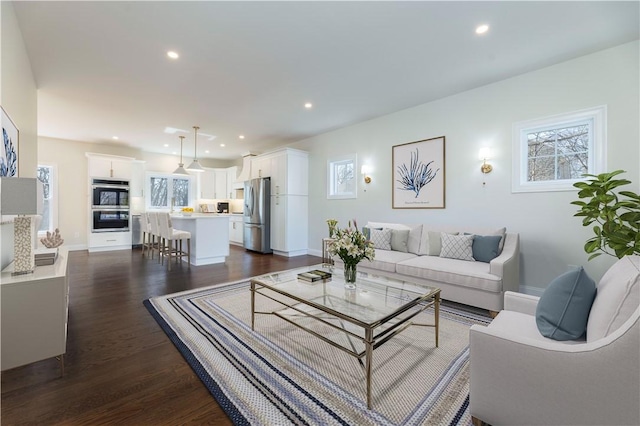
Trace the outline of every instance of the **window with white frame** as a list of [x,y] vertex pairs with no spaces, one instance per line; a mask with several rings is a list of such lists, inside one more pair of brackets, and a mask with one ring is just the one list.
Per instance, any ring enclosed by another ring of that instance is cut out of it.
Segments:
[[38,234],[45,234],[47,231],[52,232],[58,227],[57,218],[57,182],[56,178],[55,167],[51,165],[38,165],[37,170],[37,178],[42,182],[44,197],[42,219],[38,228]]
[[606,169],[606,105],[594,108],[517,123],[513,125],[513,165],[512,192],[531,192],[575,190],[574,183],[583,179],[584,174],[598,174]]
[[179,208],[189,206],[192,202],[192,192],[191,190],[192,180],[191,176],[177,176],[169,174],[153,173],[148,173],[146,178],[149,197],[147,197],[147,209],[171,209],[173,200],[173,208]]
[[328,164],[327,193],[327,198],[332,199],[336,199],[357,198],[357,187],[356,166],[357,159],[356,154],[342,156],[329,159]]

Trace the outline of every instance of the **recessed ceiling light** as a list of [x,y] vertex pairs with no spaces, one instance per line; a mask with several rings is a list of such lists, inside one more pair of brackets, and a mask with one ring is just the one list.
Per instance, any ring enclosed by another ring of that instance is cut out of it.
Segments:
[[483,34],[487,32],[489,28],[489,26],[485,24],[478,26],[475,31],[477,35],[478,34]]
[[175,151],[173,151],[172,154],[175,155],[178,153]]
[[221,143],[223,144],[220,144],[220,147],[225,147],[225,144]]
[[162,145],[165,147],[169,147],[169,145],[167,144]]
[[120,138],[117,136],[113,136],[112,139],[117,140]]
[[177,53],[174,51],[168,51],[167,54],[168,57],[172,59],[178,59],[179,57],[178,53]]
[[205,150],[205,153],[209,153],[210,151],[209,150]]
[[304,104],[304,106],[307,110],[308,109],[312,108],[313,105],[310,103],[308,102]]
[[240,140],[241,139],[244,139],[246,137],[243,135],[239,135]]

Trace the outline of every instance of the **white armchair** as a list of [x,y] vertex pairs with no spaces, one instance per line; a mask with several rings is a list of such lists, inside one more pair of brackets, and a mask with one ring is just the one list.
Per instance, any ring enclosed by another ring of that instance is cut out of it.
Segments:
[[475,423],[485,422],[494,425],[640,425],[640,256],[626,256],[611,267],[597,286],[598,291],[589,315],[586,341],[557,341],[543,337],[538,331],[535,320],[537,297],[510,292],[505,293],[504,308],[488,327],[474,325],[470,331],[470,411]]

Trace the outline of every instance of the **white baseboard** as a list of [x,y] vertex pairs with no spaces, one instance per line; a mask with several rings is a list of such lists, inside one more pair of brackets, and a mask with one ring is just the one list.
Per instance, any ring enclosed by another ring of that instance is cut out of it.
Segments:
[[321,250],[309,249],[308,252],[308,254],[313,256],[322,257],[322,252]]
[[88,248],[86,244],[79,244],[75,245],[65,245],[68,251],[78,251],[87,250],[87,248]]
[[519,286],[519,291],[522,293],[539,297],[543,294],[544,290],[545,289],[537,287],[522,285]]

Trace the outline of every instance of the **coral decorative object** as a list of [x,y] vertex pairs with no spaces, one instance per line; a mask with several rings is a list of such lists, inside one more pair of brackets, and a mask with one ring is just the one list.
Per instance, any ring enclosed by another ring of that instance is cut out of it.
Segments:
[[53,233],[52,233],[48,231],[46,235],[47,235],[46,238],[41,238],[41,242],[45,247],[49,248],[53,248],[58,247],[64,243],[64,241],[61,236],[57,227]]

